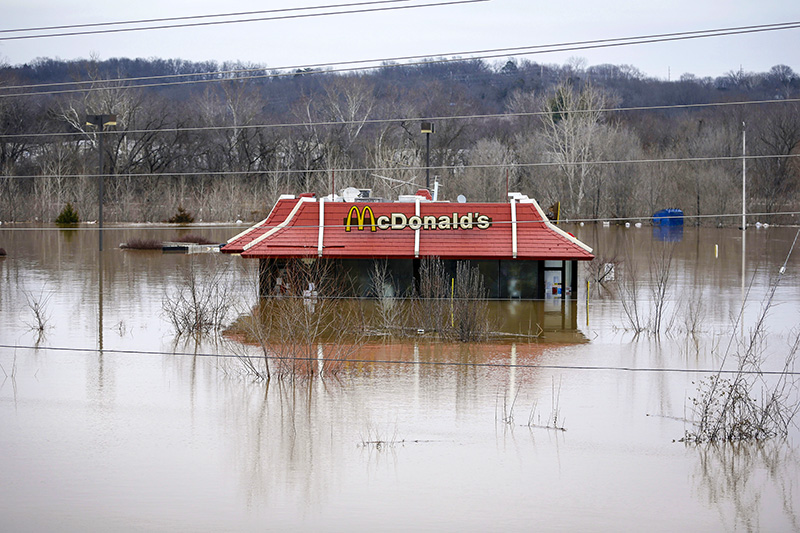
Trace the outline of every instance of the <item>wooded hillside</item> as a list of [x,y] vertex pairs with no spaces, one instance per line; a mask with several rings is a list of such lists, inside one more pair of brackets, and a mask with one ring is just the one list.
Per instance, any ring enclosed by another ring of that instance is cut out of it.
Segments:
[[[737,224],[738,218],[721,216],[741,211],[742,129],[746,130],[748,212],[755,213],[798,211],[800,169],[800,78],[788,66],[777,65],[765,73],[733,72],[715,79],[686,75],[675,81],[649,79],[632,66],[547,65],[521,60],[490,64],[480,60],[436,61],[418,65],[389,65],[366,71],[317,71],[277,72],[254,66],[152,59],[69,62],[45,59],[30,64],[0,68],[0,221],[52,221],[69,201],[84,221],[97,218],[98,132],[85,122],[88,114],[115,114],[118,122],[104,133],[104,219],[108,221],[162,221],[174,215],[180,206],[202,221],[254,220],[264,216],[280,194],[312,191],[323,195],[350,185],[373,189],[375,195],[391,199],[425,185],[426,136],[420,132],[421,120],[432,121],[436,130],[430,137],[430,174],[440,181],[442,198],[453,200],[462,193],[471,201],[503,201],[508,190],[524,192],[546,206],[561,201],[561,217],[591,219],[647,217],[660,208],[678,207],[704,224]],[[793,223],[794,215],[759,216],[761,221]]]

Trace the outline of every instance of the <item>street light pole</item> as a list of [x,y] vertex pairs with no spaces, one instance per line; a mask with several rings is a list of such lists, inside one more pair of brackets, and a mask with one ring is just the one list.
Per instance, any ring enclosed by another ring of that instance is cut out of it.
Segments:
[[105,127],[116,125],[116,115],[112,114],[103,114],[99,115],[87,115],[86,120],[86,125],[96,127],[98,131],[98,149],[99,153],[98,174],[98,213],[99,235],[99,251],[103,251],[103,207],[104,187],[104,135]]
[[746,125],[744,121],[742,124],[742,227],[742,231],[746,230]]
[[430,191],[430,134],[434,132],[434,123],[427,121],[423,121],[421,125],[421,133],[426,133],[426,188]]

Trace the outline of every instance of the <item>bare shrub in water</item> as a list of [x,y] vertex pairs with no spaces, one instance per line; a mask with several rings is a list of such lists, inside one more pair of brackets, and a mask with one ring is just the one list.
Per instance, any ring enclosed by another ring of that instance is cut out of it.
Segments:
[[163,247],[163,242],[157,239],[132,238],[128,242],[120,244],[120,248],[124,249],[139,250],[161,250]]
[[438,258],[423,258],[420,263],[418,292],[415,294],[413,323],[419,328],[429,331],[435,331],[441,333],[445,330],[450,320],[450,277],[447,272],[443,261]]
[[308,379],[317,376],[336,375],[364,342],[364,319],[357,301],[341,298],[346,291],[342,281],[329,261],[290,260],[280,274],[281,292],[262,299],[252,312],[238,320],[232,331],[243,336],[245,340],[259,347],[261,357],[240,356],[247,373],[263,380],[278,379]]
[[649,266],[650,270],[651,314],[649,327],[652,332],[657,333],[671,328],[672,320],[667,320],[666,313],[669,293],[674,277],[672,269],[675,245],[671,243],[662,243],[655,251],[651,250]]
[[674,280],[673,265],[673,259],[675,247],[673,243],[661,243],[656,250],[651,250],[648,265],[649,283],[646,287],[649,298],[645,296],[641,280],[641,272],[635,259],[631,255],[626,258],[624,271],[620,285],[620,297],[626,329],[630,329],[636,334],[646,331],[656,335],[670,330],[674,326],[675,314],[667,315],[670,292]]
[[620,262],[616,257],[605,257],[598,254],[590,261],[584,263],[584,268],[586,273],[586,277],[590,284],[592,292],[595,296],[602,297],[607,294],[613,296],[616,292],[617,273]]
[[162,304],[162,310],[173,325],[178,335],[195,334],[202,334],[218,330],[225,326],[233,305],[231,285],[229,278],[229,261],[215,257],[201,268],[193,259],[186,265],[181,267],[178,286],[171,292],[165,294]]
[[620,285],[620,300],[626,325],[626,329],[631,329],[637,335],[646,329],[645,319],[640,308],[640,285],[638,268],[632,259],[624,263],[624,271]]
[[551,401],[551,410],[549,415],[543,424],[536,411],[539,402],[533,402],[529,416],[527,426],[530,428],[540,428],[560,431],[565,432],[564,421],[560,409],[560,397],[562,381],[559,379],[558,387],[556,387],[555,378],[552,378]]
[[361,435],[361,441],[360,446],[364,448],[371,448],[380,451],[397,445],[405,444],[406,440],[398,438],[398,431],[396,427],[384,432],[369,423],[365,435]]
[[37,333],[37,338],[35,342],[38,345],[45,337],[46,330],[50,319],[47,308],[53,293],[46,294],[43,287],[38,295],[25,291],[23,293],[26,299],[26,303],[32,315],[33,322],[28,324],[31,329]]
[[47,311],[47,307],[50,299],[53,293],[45,294],[44,289],[42,289],[38,296],[27,291],[22,291],[26,299],[26,303],[32,315],[33,322],[28,324],[30,328],[41,333],[46,330],[49,319],[49,315]]
[[737,370],[729,377],[724,377],[719,373],[697,383],[698,396],[691,399],[693,429],[686,431],[683,441],[694,443],[751,440],[759,440],[786,436],[800,405],[797,397],[798,389],[793,373],[794,364],[800,344],[800,335],[796,336],[788,351],[782,371],[771,377],[771,384],[761,370],[761,359],[754,349],[760,352],[761,348],[754,348],[754,343],[761,344],[760,333],[756,331],[752,333],[744,354],[740,355]]
[[[766,374],[761,370],[765,358],[766,320],[779,284],[794,246],[794,243],[776,280],[771,286],[756,322],[750,333],[739,342],[734,355],[737,359],[737,367],[730,377],[722,377],[724,365],[733,346],[733,339],[729,345],[718,373],[698,383],[698,396],[692,399],[692,429],[686,431],[682,441],[694,443],[757,440],[786,436],[800,407],[800,398],[798,394],[798,383],[794,368],[800,344],[800,330],[795,330],[780,371]],[[744,303],[738,321],[743,319]]]
[[707,304],[705,292],[701,287],[684,296],[682,305],[683,309],[681,313],[684,331],[691,335],[695,335],[701,331],[708,304]]
[[427,331],[436,331],[442,338],[469,342],[482,340],[488,337],[490,330],[490,322],[488,312],[488,292],[484,286],[483,277],[477,267],[471,268],[467,262],[457,261],[455,277],[450,276],[442,260],[438,258],[426,258],[421,261],[420,272],[419,290],[415,298],[414,315],[412,320],[421,328]]
[[204,236],[190,233],[185,235],[176,235],[169,240],[173,242],[187,243],[202,244],[200,245],[211,244],[215,244],[215,241]]
[[375,261],[370,272],[371,292],[376,301],[376,312],[377,322],[376,327],[380,333],[403,333],[405,324],[408,306],[404,305],[405,299],[397,295],[397,288],[390,274],[387,261]]
[[489,333],[489,320],[487,296],[487,291],[484,285],[483,277],[477,267],[470,268],[467,262],[457,262],[455,288],[452,292],[454,297],[451,301],[451,320],[452,336],[463,342],[472,342],[486,339]]

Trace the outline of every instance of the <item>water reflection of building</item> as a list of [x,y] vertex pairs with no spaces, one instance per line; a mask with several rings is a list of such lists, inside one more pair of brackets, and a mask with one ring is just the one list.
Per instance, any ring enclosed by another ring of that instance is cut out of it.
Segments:
[[501,322],[498,326],[499,331],[526,336],[540,336],[551,340],[572,343],[586,342],[586,337],[578,330],[578,304],[575,298],[552,298],[541,300],[499,300],[490,302],[489,310],[491,315],[498,318]]
[[[557,302],[575,299],[578,288],[578,262],[593,259],[591,248],[550,222],[536,201],[518,193],[510,193],[508,203],[453,203],[434,200],[426,188],[393,202],[371,197],[368,191],[350,190],[318,199],[312,194],[282,196],[267,218],[229,240],[221,250],[260,260],[259,291],[262,297],[285,291],[283,270],[290,259],[332,261],[337,271],[347,275],[352,296],[394,296],[411,293],[419,284],[422,261],[426,258],[439,258],[443,263],[443,275],[458,285],[457,262],[464,262],[480,271],[489,298],[505,300],[543,300],[563,315],[564,306]],[[376,262],[385,263],[387,283],[378,288],[373,273]]]

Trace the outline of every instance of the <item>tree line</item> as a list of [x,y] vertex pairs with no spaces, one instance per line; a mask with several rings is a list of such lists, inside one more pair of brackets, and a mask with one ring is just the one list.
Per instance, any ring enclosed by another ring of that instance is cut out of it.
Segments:
[[[324,195],[347,186],[372,189],[374,195],[392,199],[425,185],[426,155],[430,158],[430,174],[440,182],[440,197],[453,201],[462,193],[471,201],[504,201],[508,190],[524,192],[546,206],[560,202],[562,219],[633,219],[666,208],[680,208],[703,224],[736,224],[737,218],[720,216],[741,210],[742,136],[746,131],[748,212],[771,213],[760,220],[776,223],[793,222],[792,215],[778,214],[797,210],[800,181],[800,76],[782,64],[764,73],[731,72],[718,78],[700,78],[687,74],[674,81],[648,78],[632,66],[601,65],[588,67],[579,59],[560,66],[515,59],[493,64],[481,60],[433,61],[417,65],[388,64],[365,71],[339,72],[306,69],[280,73],[256,65],[199,63],[171,60],[66,61],[42,59],[30,64],[0,67],[0,221],[53,221],[69,201],[85,221],[97,217],[97,173],[104,175],[104,219],[113,222],[165,221],[181,207],[201,221],[255,220],[265,215],[280,194],[310,192]],[[86,124],[87,114],[115,114],[117,124],[103,133],[103,167],[100,173],[98,130]],[[429,151],[419,125],[422,119],[434,122]]]

